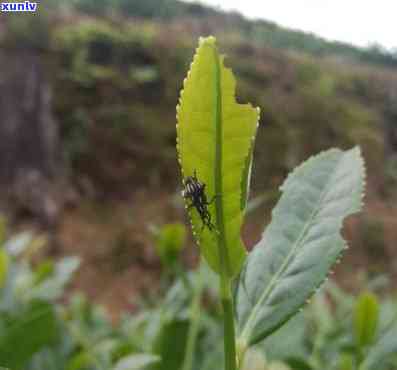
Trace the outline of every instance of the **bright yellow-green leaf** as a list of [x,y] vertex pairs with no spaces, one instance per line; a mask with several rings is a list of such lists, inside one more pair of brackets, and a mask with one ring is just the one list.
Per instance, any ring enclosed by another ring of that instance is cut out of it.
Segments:
[[358,299],[355,307],[354,324],[356,342],[359,347],[364,347],[371,344],[375,338],[378,324],[379,316],[379,304],[377,299],[375,295],[371,293],[362,293]]
[[249,104],[237,104],[235,97],[235,80],[231,70],[224,66],[223,56],[219,56],[215,37],[201,39],[188,75],[184,82],[184,86],[177,109],[177,130],[179,159],[184,177],[191,176],[196,172],[199,180],[206,185],[205,191],[209,200],[217,196],[212,204],[208,206],[212,221],[217,231],[202,228],[202,221],[194,208],[190,210],[192,225],[204,256],[212,268],[218,272],[222,271],[231,277],[238,273],[245,258],[246,252],[240,236],[248,184],[247,178],[249,173],[250,161],[246,159],[250,154],[259,118],[259,110],[254,108]]
[[7,277],[9,265],[9,258],[7,254],[3,248],[0,248],[0,287],[1,289],[4,285]]
[[179,223],[175,223],[169,224],[163,226],[158,235],[155,247],[158,255],[161,259],[164,264],[170,266],[175,263],[180,253],[183,248],[186,237],[186,230],[185,226]]
[[352,355],[348,354],[342,354],[340,359],[339,361],[339,365],[338,369],[343,370],[354,370],[355,366],[354,359]]

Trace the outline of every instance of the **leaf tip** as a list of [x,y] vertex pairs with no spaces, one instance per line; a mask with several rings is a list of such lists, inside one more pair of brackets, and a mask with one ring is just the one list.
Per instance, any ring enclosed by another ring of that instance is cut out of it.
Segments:
[[199,45],[200,47],[206,44],[215,46],[214,45],[216,44],[216,38],[213,36],[211,35],[207,37],[200,37],[199,40]]

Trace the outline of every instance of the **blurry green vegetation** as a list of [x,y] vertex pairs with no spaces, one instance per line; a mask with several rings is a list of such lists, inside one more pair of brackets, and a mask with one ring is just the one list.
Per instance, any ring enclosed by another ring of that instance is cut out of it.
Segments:
[[[176,163],[173,157],[175,121],[173,109],[179,87],[175,81],[180,81],[186,69],[186,62],[189,58],[186,45],[193,41],[193,35],[183,35],[172,29],[167,30],[168,38],[163,40],[161,28],[150,22],[133,26],[129,24],[111,25],[107,22],[90,20],[58,28],[53,39],[60,56],[55,78],[55,109],[60,122],[65,150],[75,170],[86,174],[100,187],[105,179],[113,183],[113,189],[117,191],[117,182],[128,183],[139,172],[140,181],[159,181],[155,174],[175,173]],[[231,61],[237,65],[243,57],[241,76],[240,97],[262,107],[263,121],[259,134],[257,150],[271,150],[277,160],[260,154],[256,165],[271,178],[282,176],[309,154],[337,144],[346,147],[359,143],[365,148],[371,148],[371,158],[366,159],[370,165],[382,159],[382,134],[380,128],[383,107],[379,104],[371,107],[366,105],[365,98],[355,91],[344,92],[348,74],[340,72],[332,66],[321,65],[308,57],[302,58],[289,57],[270,51],[252,47],[251,54],[244,53],[245,44],[231,44],[228,49]],[[120,158],[123,166],[123,177],[109,169]],[[354,78],[364,84],[369,74],[363,73]],[[150,169],[141,165],[151,162]]]
[[35,14],[26,14],[22,17],[17,14],[11,14],[4,19],[4,24],[7,28],[7,32],[0,33],[0,38],[1,46],[9,48],[24,49],[32,49],[44,50],[49,48],[50,44],[50,21],[48,12],[45,8],[38,18]]
[[[171,57],[167,62],[163,62],[165,47],[155,48],[158,31],[155,24],[132,25],[128,23],[117,26],[101,21],[89,21],[59,28],[54,35],[54,43],[59,53],[59,67],[55,76],[56,92],[55,109],[61,121],[61,130],[65,150],[73,168],[86,173],[97,183],[103,185],[103,179],[107,179],[117,191],[116,176],[122,184],[132,183],[138,172],[145,175],[140,179],[146,183],[159,172],[167,173],[175,167],[171,160],[171,148],[172,128],[169,124],[174,115],[167,104],[171,100],[164,96],[168,93],[169,83],[175,74],[171,69],[177,57]],[[115,161],[121,160],[120,171],[113,168]],[[151,170],[142,170],[148,161],[151,162]],[[174,88],[174,97],[178,91]]]
[[[238,97],[240,101],[250,101],[261,108],[262,116],[256,147],[257,152],[254,172],[266,174],[266,181],[254,175],[254,191],[258,182],[272,189],[287,172],[310,154],[334,146],[346,148],[356,144],[361,144],[370,171],[382,186],[392,186],[393,166],[388,164],[387,180],[378,163],[384,161],[383,128],[387,106],[387,86],[395,77],[392,69],[388,70],[383,66],[394,66],[394,55],[378,50],[360,49],[337,43],[329,43],[310,35],[285,29],[264,21],[249,21],[234,13],[224,13],[193,3],[182,3],[172,0],[125,1],[121,0],[105,1],[76,0],[68,4],[53,0],[45,13],[34,19],[36,26],[31,26],[32,19],[28,17],[10,18],[2,44],[12,46],[30,29],[24,41],[34,48],[36,40],[40,40],[43,57],[48,63],[55,95],[53,100],[55,113],[60,124],[62,147],[74,175],[84,175],[101,193],[110,195],[130,190],[130,184],[141,184],[173,188],[180,182],[175,176],[177,166],[174,153],[175,141],[175,107],[179,91],[198,35],[213,34],[217,36],[228,56],[227,62],[235,67],[238,80]],[[362,64],[351,64],[352,60],[358,61]],[[334,55],[339,59],[324,58]],[[377,66],[367,67],[365,62]],[[264,152],[273,154],[270,159]]]
[[98,82],[109,82],[122,87],[124,82],[126,87],[136,84],[147,84],[157,79],[155,59],[147,50],[153,41],[155,30],[149,26],[139,29],[135,26],[127,25],[121,29],[104,22],[87,22],[80,24],[77,28],[73,25],[63,28],[61,32],[56,33],[54,42],[62,55],[64,66],[68,68],[66,77],[87,88]]
[[340,56],[357,61],[388,66],[397,66],[397,54],[385,50],[379,45],[375,44],[367,48],[359,48],[343,42],[333,42],[327,41],[310,33],[287,29],[272,22],[261,20],[249,21],[236,12],[223,13],[213,8],[203,5],[198,2],[183,2],[179,0],[148,0],[144,1],[136,0],[75,0],[69,5],[78,10],[89,15],[102,16],[121,15],[125,17],[137,17],[164,20],[193,17],[198,19],[207,18],[213,18],[221,22],[223,27],[229,30],[237,31],[246,39],[252,40],[254,44],[260,47],[267,46],[283,49],[302,51],[318,56],[328,56],[333,55]]
[[[145,294],[135,315],[125,314],[117,324],[112,324],[101,307],[90,303],[83,295],[75,294],[61,302],[56,299],[64,295],[65,286],[71,282],[79,263],[76,258],[66,258],[56,262],[49,260],[37,264],[32,262],[38,250],[37,244],[44,245],[32,235],[24,233],[6,241],[1,250],[9,260],[5,284],[0,290],[0,364],[19,370],[117,370],[125,369],[150,370],[180,369],[183,363],[186,340],[192,322],[196,324],[197,334],[194,340],[194,370],[213,370],[222,368],[222,334],[221,309],[216,298],[215,276],[204,263],[196,271],[184,272],[187,282],[175,277],[166,283],[165,296]],[[248,353],[242,370],[273,370],[278,369],[293,370],[310,369],[315,370],[358,369],[357,364],[362,363],[360,370],[387,370],[397,366],[395,354],[397,349],[397,301],[394,295],[380,299],[380,293],[385,287],[386,281],[367,281],[365,287],[368,291],[355,298],[332,283],[327,284],[304,310],[274,334]],[[172,225],[160,230],[160,236],[176,231],[176,226]],[[191,310],[198,301],[199,314],[192,315]],[[169,269],[167,262],[162,268]]]
[[166,225],[160,230],[156,233],[157,235],[156,250],[157,254],[161,259],[162,263],[171,267],[173,267],[181,251],[184,246],[186,238],[186,231],[185,226],[181,224],[176,223]]

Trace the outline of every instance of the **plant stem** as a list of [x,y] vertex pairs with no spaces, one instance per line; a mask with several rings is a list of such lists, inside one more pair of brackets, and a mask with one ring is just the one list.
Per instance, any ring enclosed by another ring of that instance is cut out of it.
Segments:
[[200,306],[202,294],[204,283],[202,275],[201,263],[198,268],[197,275],[197,279],[194,291],[194,295],[191,307],[191,316],[190,321],[191,321],[189,329],[185,355],[182,370],[192,370],[193,366],[194,358],[194,354],[200,323]]
[[184,287],[187,291],[190,291],[192,287],[190,282],[186,271],[183,267],[180,261],[178,261],[174,264],[173,271],[174,269],[174,274],[181,280]]
[[236,359],[235,329],[234,324],[234,313],[233,302],[231,292],[231,280],[222,276],[221,279],[221,297],[224,315],[224,340],[225,362],[225,370],[237,370]]

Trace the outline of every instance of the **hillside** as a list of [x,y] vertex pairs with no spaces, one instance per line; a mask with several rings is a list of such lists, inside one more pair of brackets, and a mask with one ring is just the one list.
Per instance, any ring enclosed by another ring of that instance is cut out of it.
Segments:
[[195,18],[202,22],[211,19],[216,19],[218,27],[226,31],[238,32],[242,37],[260,47],[266,46],[286,50],[293,50],[308,53],[317,56],[338,56],[355,61],[393,67],[397,66],[397,53],[385,50],[380,46],[375,44],[367,48],[361,48],[342,42],[331,42],[313,34],[286,28],[265,20],[249,20],[236,12],[224,12],[194,1],[184,2],[177,0],[164,0],[132,1],[124,0],[102,1],[99,7],[97,2],[86,0],[79,0],[74,3],[77,10],[90,15],[108,16],[115,13],[126,17],[133,17],[165,21],[183,18]]
[[[186,4],[173,1],[110,1],[78,0],[73,9],[52,0],[53,8],[35,18],[8,17],[1,44],[2,54],[16,52],[16,45],[37,54],[45,64],[53,95],[52,106],[60,134],[60,151],[64,160],[69,186],[75,194],[71,207],[62,208],[53,238],[61,254],[80,254],[85,259],[78,285],[103,302],[109,299],[100,284],[92,284],[93,279],[102,279],[107,288],[117,288],[120,303],[113,295],[115,311],[126,305],[126,282],[145,272],[151,280],[158,270],[158,262],[149,248],[152,242],[149,227],[175,220],[186,221],[181,203],[174,197],[180,186],[175,150],[175,108],[181,86],[199,37],[214,33],[237,77],[239,101],[249,101],[261,108],[261,120],[256,146],[253,180],[253,195],[263,195],[266,200],[256,214],[261,221],[248,223],[246,235],[249,246],[254,243],[278,195],[274,190],[292,168],[312,154],[333,146],[344,148],[361,145],[368,167],[368,207],[372,216],[365,215],[347,230],[356,250],[350,257],[358,265],[372,261],[370,273],[378,271],[379,263],[389,261],[396,238],[396,209],[390,205],[395,196],[397,176],[396,153],[397,81],[396,56],[377,49],[361,49],[339,43],[330,43],[312,35],[288,30],[264,21],[248,21],[238,14],[221,12],[195,4]],[[14,225],[22,223],[17,212]],[[143,281],[136,289],[146,289]],[[386,233],[380,238],[379,228]],[[192,262],[192,252],[186,258]]]

